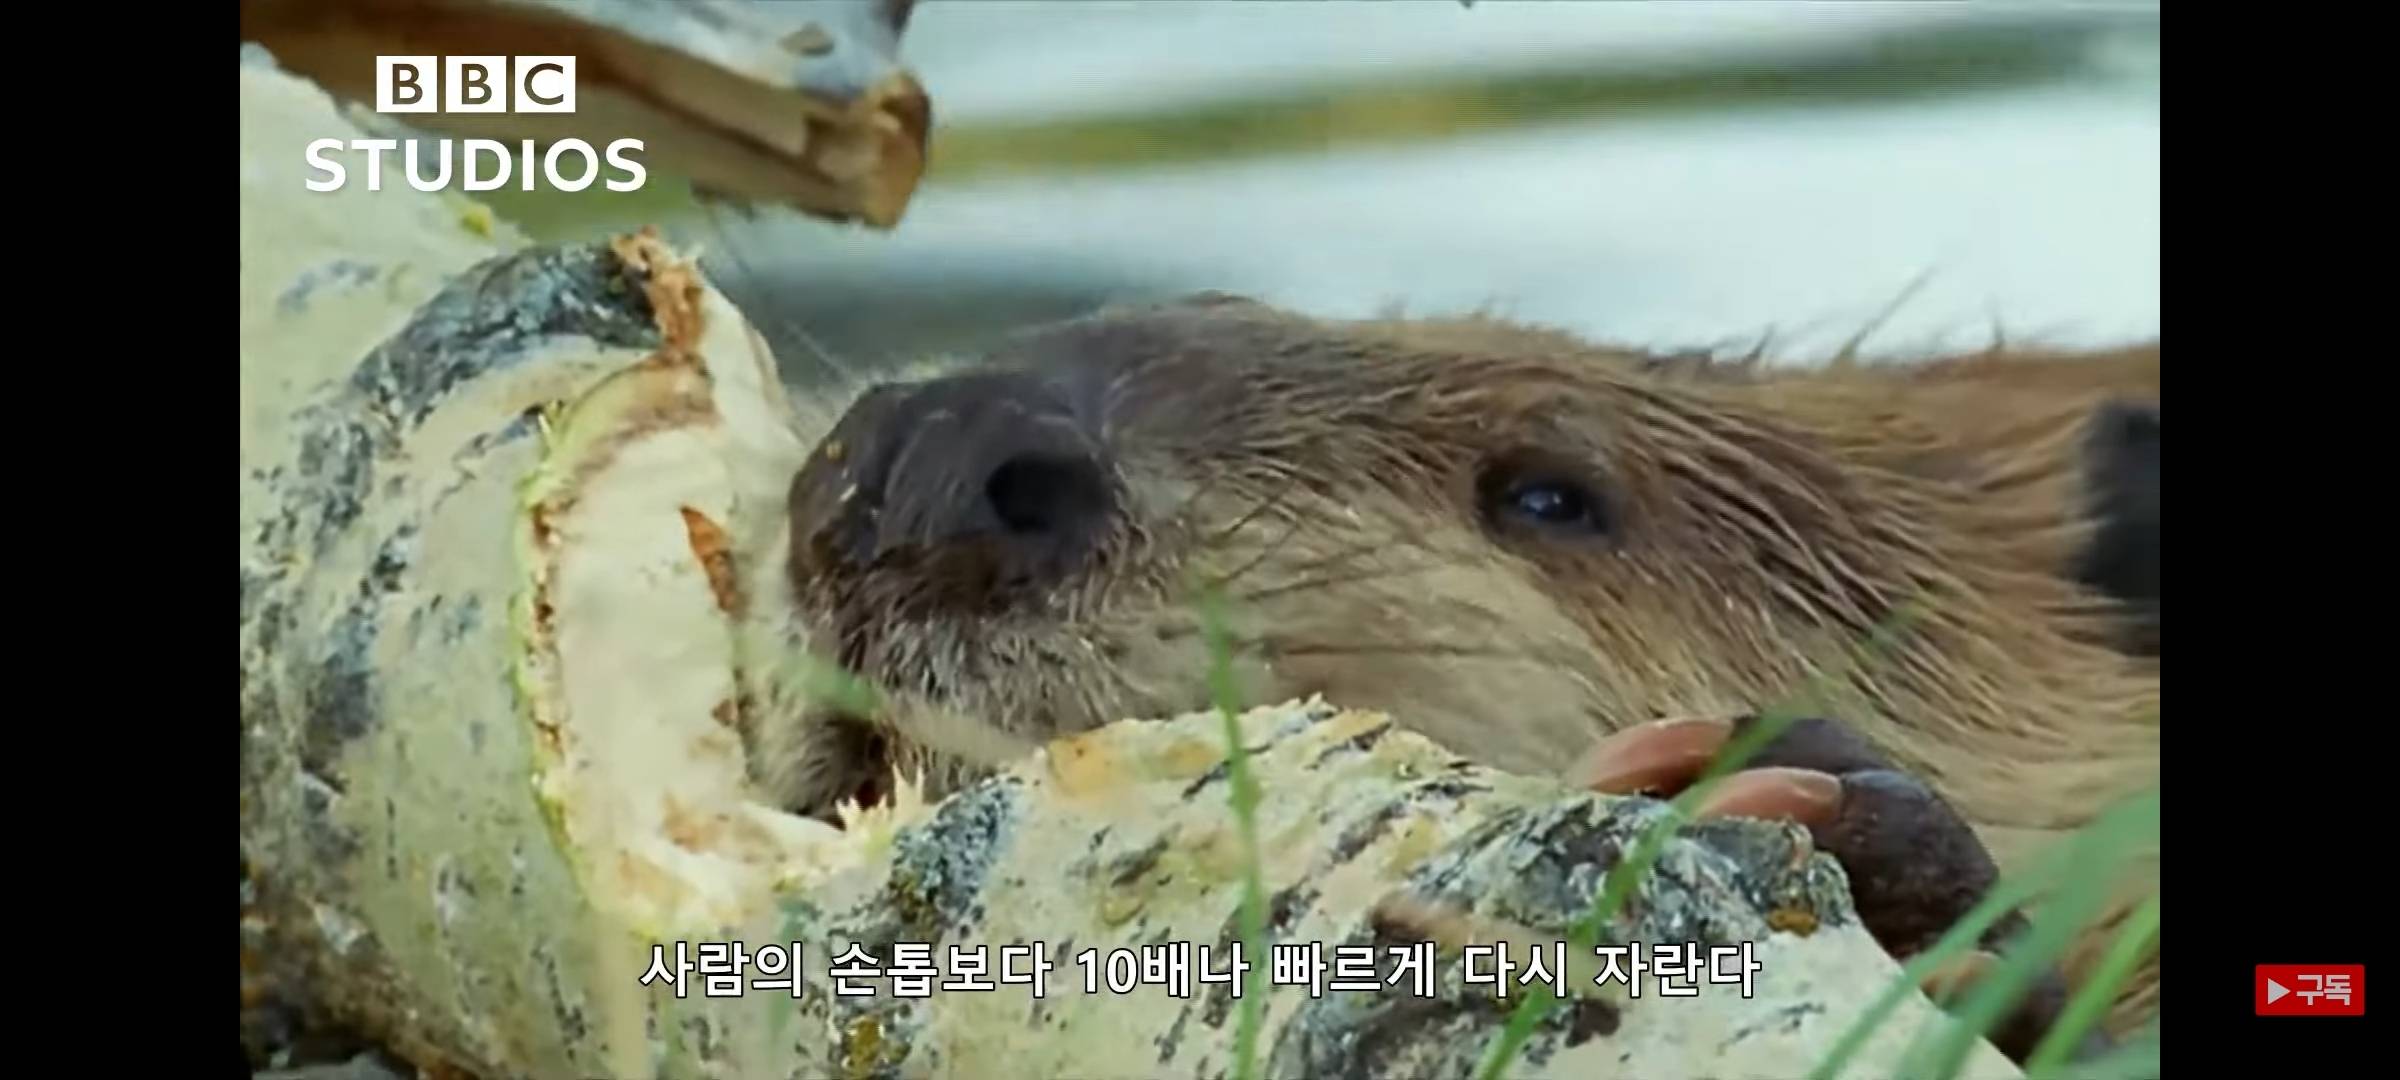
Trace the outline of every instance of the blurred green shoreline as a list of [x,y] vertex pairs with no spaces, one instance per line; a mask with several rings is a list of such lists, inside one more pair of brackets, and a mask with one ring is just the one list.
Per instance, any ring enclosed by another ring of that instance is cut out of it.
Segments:
[[[1829,49],[1720,63],[1595,71],[1574,64],[1492,73],[1418,73],[1398,78],[1350,81],[1100,116],[947,126],[935,123],[923,188],[1038,175],[1114,173],[1421,143],[1554,122],[1587,123],[1755,108],[1847,107],[1914,104],[1927,99],[2023,90],[2109,76],[2093,62],[2095,47],[2107,37],[2159,32],[2155,15],[2072,9],[1999,24],[1892,32]],[[679,179],[653,169],[652,181],[637,193],[478,192],[482,201],[539,240],[565,239],[640,222],[688,224],[703,212]]]

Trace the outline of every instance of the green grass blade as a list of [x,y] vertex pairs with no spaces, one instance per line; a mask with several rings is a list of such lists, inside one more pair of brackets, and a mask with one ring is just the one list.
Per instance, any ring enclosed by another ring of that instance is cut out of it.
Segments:
[[2071,1048],[2104,1016],[2117,991],[2130,976],[2159,932],[2159,897],[2153,894],[2136,910],[2112,942],[2089,981],[2067,1004],[2055,1025],[2028,1058],[2024,1072],[2034,1080],[2049,1080],[2057,1076]]
[[787,687],[795,693],[797,700],[811,706],[828,708],[858,716],[873,716],[884,708],[885,698],[881,690],[872,682],[812,653],[804,653],[794,659],[782,676]]
[[[1632,850],[1604,876],[1601,890],[1590,908],[1569,930],[1569,948],[1579,955],[1595,946],[1600,930],[1614,919],[1673,833],[1709,798],[1723,778],[1743,768],[1756,753],[1794,723],[1809,716],[1833,713],[1827,692],[1835,679],[1821,670],[1814,673],[1809,687],[1785,705],[1764,710],[1748,729],[1727,742],[1700,775],[1641,836]],[[1513,1010],[1501,1034],[1485,1056],[1478,1072],[1479,1080],[1502,1080],[1505,1070],[1557,1002],[1557,992],[1545,983],[1528,994]],[[1891,616],[1869,633],[1853,658],[1862,662],[1895,646],[1902,630],[1921,610],[1916,604],[1896,604]]]
[[1218,591],[1212,587],[1200,590],[1201,619],[1209,658],[1209,688],[1222,722],[1228,763],[1230,800],[1240,834],[1245,875],[1239,917],[1244,940],[1243,951],[1251,963],[1239,1001],[1234,1053],[1236,1080],[1252,1080],[1257,1074],[1257,1041],[1263,1018],[1265,978],[1269,968],[1265,926],[1265,901],[1256,831],[1256,807],[1259,795],[1239,727],[1240,693],[1233,676],[1231,639]]
[[2064,849],[2052,851],[2044,863],[2033,872],[2012,880],[2003,880],[1935,944],[1905,963],[1880,996],[1861,1014],[1808,1075],[1808,1080],[1833,1080],[1906,997],[1917,991],[1926,977],[1952,958],[1975,947],[1982,934],[2000,918],[2037,893],[2036,883],[2056,876],[2066,863]]
[[[1986,896],[1933,945],[1909,960],[1873,1004],[1859,1016],[1809,1076],[1807,1080],[1831,1080],[1852,1060],[1900,1003],[1917,990],[1927,976],[1952,959],[1977,947],[1984,933],[2010,911],[2017,908],[2069,873],[2082,845],[2072,842],[2051,845],[2024,874],[2002,878]],[[2154,793],[2115,805],[2083,832],[2108,831],[2111,835],[2129,823],[2157,819]]]
[[2123,859],[2157,830],[2159,794],[2154,790],[2121,804],[2117,812],[2080,831],[2069,843],[2071,871],[2058,893],[2032,921],[2031,931],[2012,946],[1999,966],[1977,981],[1948,1022],[1935,1026],[1940,1036],[1924,1048],[1907,1075],[1955,1076],[1976,1044],[2018,1004],[2040,973],[2063,953],[2106,903],[2113,872],[2123,865]]
[[[2065,1073],[2075,1080],[2157,1080],[2161,1073],[2159,1040],[2154,1025],[2149,1033],[2089,1063],[2073,1065],[2071,1072]],[[2052,1075],[2063,1075],[2054,1071]]]
[[[1695,783],[1669,804],[1667,812],[1651,824],[1628,853],[1605,874],[1600,893],[1584,915],[1569,928],[1569,948],[1578,955],[1595,947],[1600,929],[1614,919],[1673,834],[1709,796],[1725,776],[1737,770],[1784,729],[1801,717],[1795,713],[1763,715],[1752,727],[1726,744]],[[1483,1080],[1498,1080],[1537,1026],[1557,1004],[1557,992],[1545,983],[1522,999],[1512,1011],[1506,1026],[1486,1055],[1477,1075]]]

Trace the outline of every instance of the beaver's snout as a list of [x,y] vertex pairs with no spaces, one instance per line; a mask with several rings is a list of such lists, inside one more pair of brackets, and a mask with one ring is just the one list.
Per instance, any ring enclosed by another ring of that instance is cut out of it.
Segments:
[[1032,374],[984,373],[880,389],[854,404],[794,483],[794,530],[816,562],[803,569],[820,574],[871,571],[913,578],[908,600],[943,607],[989,608],[1023,592],[1061,584],[1086,569],[1122,505],[1112,467],[1088,420],[1061,389]]

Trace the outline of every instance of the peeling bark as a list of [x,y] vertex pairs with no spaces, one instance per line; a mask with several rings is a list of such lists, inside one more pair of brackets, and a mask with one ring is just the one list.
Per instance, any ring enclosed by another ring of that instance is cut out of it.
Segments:
[[[1055,743],[1003,774],[929,807],[909,790],[837,828],[773,812],[752,798],[737,728],[778,680],[783,486],[806,450],[804,404],[786,401],[763,342],[682,256],[641,235],[593,245],[524,249],[464,227],[439,200],[404,189],[300,199],[246,166],[243,229],[242,757],[246,970],[419,1063],[490,1077],[1219,1076],[1231,1074],[1236,1008],[1228,985],[1193,978],[1184,996],[1157,985],[1087,994],[1079,955],[1203,944],[1219,973],[1238,934],[1241,862],[1216,715],[1128,722]],[[1426,931],[1384,916],[1395,899],[1448,904],[1558,939],[1659,806],[1475,767],[1378,716],[1312,700],[1256,708],[1239,721],[1263,795],[1257,823],[1274,942],[1377,948],[1377,976]],[[1688,999],[1607,987],[1567,1001],[1526,1045],[1516,1076],[1792,1076],[1822,1054],[1898,970],[1856,922],[1840,871],[1794,827],[1720,821],[1671,841],[1611,940],[1754,948],[1753,993],[1703,979]],[[1524,992],[1465,985],[1458,953],[1442,951],[1429,993],[1272,987],[1259,1043],[1265,1075],[1463,1075]],[[642,985],[655,948],[802,943],[799,991]],[[244,67],[244,162],[342,127],[324,95],[269,68]],[[832,960],[854,944],[886,968],[904,944],[926,945],[938,977],[924,996],[835,994]],[[1022,984],[948,991],[950,948],[984,949],[997,983],[1007,947],[1040,945],[1052,966],[1041,997]],[[1913,997],[1854,1067],[1878,1076],[1935,1012]],[[1982,1047],[1970,1075],[2015,1075]]]

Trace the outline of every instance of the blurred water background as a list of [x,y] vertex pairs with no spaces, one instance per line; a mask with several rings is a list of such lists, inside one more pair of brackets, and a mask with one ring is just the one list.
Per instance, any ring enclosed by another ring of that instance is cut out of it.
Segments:
[[1831,354],[1872,323],[1861,352],[1883,355],[2008,340],[2093,345],[2159,334],[2159,12],[2157,3],[1522,2],[1435,0],[928,0],[917,9],[902,51],[934,96],[931,170],[905,220],[889,234],[773,214],[747,220],[652,196],[500,205],[547,238],[653,221],[708,250],[711,267],[766,330],[794,381],[814,381],[821,354],[861,370],[974,343],[1011,325],[1077,313],[1099,304],[1217,287],[1327,316],[1489,310],[1624,343],[1745,350],[1771,331],[1771,355],[1801,363]]

